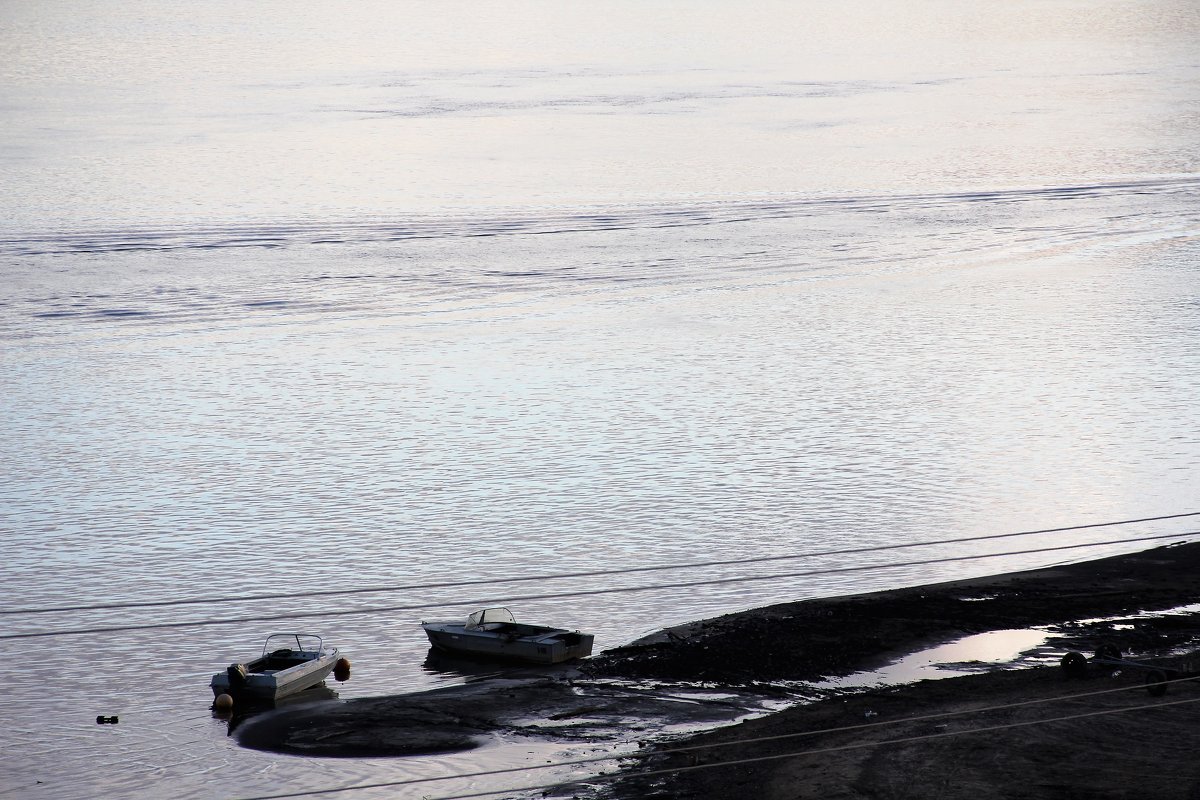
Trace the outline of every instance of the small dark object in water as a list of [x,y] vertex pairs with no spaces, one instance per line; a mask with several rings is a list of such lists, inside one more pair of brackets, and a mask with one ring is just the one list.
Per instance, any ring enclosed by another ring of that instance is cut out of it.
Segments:
[[111,716],[105,716],[101,715],[96,718],[96,724],[118,724],[118,716],[115,715]]

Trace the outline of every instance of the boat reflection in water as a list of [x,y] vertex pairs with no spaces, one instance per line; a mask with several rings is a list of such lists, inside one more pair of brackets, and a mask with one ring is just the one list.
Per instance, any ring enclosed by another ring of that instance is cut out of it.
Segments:
[[[494,660],[475,658],[442,650],[431,646],[421,666],[426,672],[441,676],[459,678],[469,682],[478,681],[499,677],[509,677],[527,673],[536,666],[514,662],[498,662]],[[537,668],[539,673],[545,674],[547,667]]]
[[339,700],[339,696],[336,690],[323,683],[276,700],[246,697],[240,697],[232,707],[224,708],[213,707],[212,716],[216,719],[228,720],[228,735],[232,735],[237,728],[247,720],[259,715],[277,709]]

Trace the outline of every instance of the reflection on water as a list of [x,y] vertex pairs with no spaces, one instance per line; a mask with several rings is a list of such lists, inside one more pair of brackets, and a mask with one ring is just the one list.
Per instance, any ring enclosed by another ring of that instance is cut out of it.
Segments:
[[453,654],[430,647],[422,666],[427,673],[439,680],[452,679],[460,681],[478,681],[496,677],[519,678],[535,676],[552,676],[557,673],[569,672],[578,666],[579,661],[554,664],[526,664],[500,661],[483,657],[473,658],[466,655]]
[[511,664],[505,665],[482,659],[473,659],[463,656],[450,654],[432,647],[431,646],[421,667],[427,672],[439,676],[467,680],[481,680],[489,678],[528,673],[530,668]]
[[339,696],[338,692],[324,683],[276,700],[257,699],[250,697],[237,698],[231,708],[223,709],[214,705],[212,713],[213,719],[228,721],[227,734],[231,737],[238,726],[247,720],[259,715],[275,710],[337,700]]
[[971,674],[1013,662],[1021,655],[1042,645],[1050,635],[1046,631],[1035,629],[993,630],[973,635],[911,654],[877,670],[858,673],[842,678],[814,684],[818,688],[853,688],[914,682],[918,680],[952,677]]

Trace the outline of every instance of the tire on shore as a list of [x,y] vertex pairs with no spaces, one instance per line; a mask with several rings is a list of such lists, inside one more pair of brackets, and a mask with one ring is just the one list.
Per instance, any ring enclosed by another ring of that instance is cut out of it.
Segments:
[[1148,692],[1151,696],[1156,697],[1164,695],[1168,689],[1168,676],[1164,671],[1158,670],[1152,670],[1145,675],[1145,685]]
[[1069,679],[1080,679],[1086,677],[1088,664],[1087,659],[1082,653],[1072,651],[1063,656],[1060,661],[1060,665],[1065,676]]

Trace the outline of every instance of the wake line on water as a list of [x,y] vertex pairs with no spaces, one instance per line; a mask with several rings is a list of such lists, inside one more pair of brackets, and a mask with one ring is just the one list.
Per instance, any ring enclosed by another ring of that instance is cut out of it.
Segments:
[[1189,193],[1200,187],[1200,176],[1032,188],[916,194],[804,197],[764,200],[710,201],[684,205],[622,207],[565,211],[538,215],[514,213],[510,216],[444,216],[390,220],[253,223],[43,232],[0,238],[0,255],[17,256],[127,252],[349,245],[413,240],[559,234],[616,230],[691,227],[816,216],[833,212],[884,213],[974,204],[1005,204],[1114,196]]

